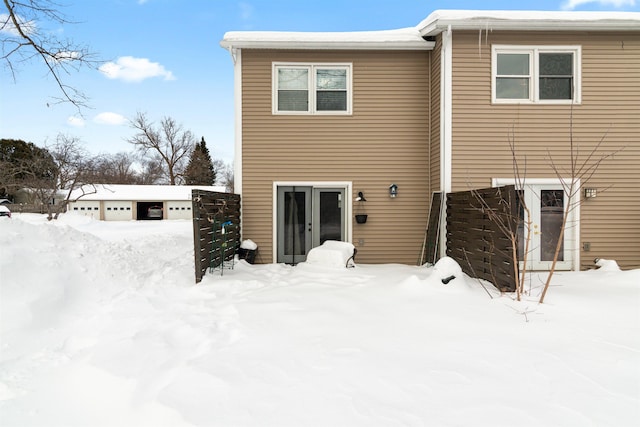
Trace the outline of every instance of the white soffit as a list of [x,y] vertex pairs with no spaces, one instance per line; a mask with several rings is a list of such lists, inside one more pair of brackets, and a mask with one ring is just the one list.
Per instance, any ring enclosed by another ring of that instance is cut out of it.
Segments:
[[296,49],[337,50],[361,49],[374,50],[432,50],[435,43],[424,40],[416,27],[392,30],[355,32],[299,32],[241,31],[227,32],[220,44],[225,49]]
[[488,30],[541,31],[640,31],[640,12],[580,12],[558,11],[517,11],[463,10],[437,10],[432,13],[417,26],[422,36],[433,36],[445,31],[449,26],[454,30]]

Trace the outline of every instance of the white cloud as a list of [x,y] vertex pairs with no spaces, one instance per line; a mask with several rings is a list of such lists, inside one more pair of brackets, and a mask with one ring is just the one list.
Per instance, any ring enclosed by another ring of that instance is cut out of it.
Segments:
[[149,78],[162,77],[166,80],[175,80],[174,75],[158,63],[149,61],[147,58],[137,58],[130,56],[119,57],[116,62],[109,62],[101,66],[99,69],[107,78],[114,79],[120,79],[129,82],[139,82]]
[[[0,33],[4,33],[8,34],[12,36],[20,36],[20,35],[10,18],[8,14],[2,13],[0,16]],[[33,21],[28,21],[20,16],[16,16],[17,21],[21,27],[23,32],[27,34],[27,35],[35,33],[36,29],[36,23]]]
[[99,124],[114,125],[122,125],[127,123],[127,119],[123,116],[119,114],[111,112],[104,112],[95,116],[93,120],[94,122]]
[[75,116],[69,116],[67,120],[68,125],[72,126],[73,127],[83,127],[85,126],[85,122],[82,118]]
[[573,10],[579,7],[590,3],[594,3],[600,6],[611,6],[615,8],[621,8],[627,6],[635,6],[636,0],[566,0],[562,5],[562,9],[567,10]]

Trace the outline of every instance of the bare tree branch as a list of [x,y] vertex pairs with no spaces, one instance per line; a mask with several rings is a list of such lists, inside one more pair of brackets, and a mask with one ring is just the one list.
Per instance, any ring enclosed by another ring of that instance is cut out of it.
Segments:
[[556,267],[562,245],[567,224],[567,220],[570,212],[574,210],[581,202],[580,193],[581,189],[593,176],[603,161],[612,157],[617,153],[623,150],[624,147],[614,151],[600,155],[598,153],[608,133],[608,130],[587,154],[584,160],[580,159],[579,150],[579,145],[574,141],[573,128],[573,110],[571,110],[570,123],[570,169],[567,177],[560,168],[555,161],[549,150],[547,150],[551,167],[559,180],[567,197],[566,203],[564,207],[564,215],[555,249],[553,260],[538,303],[543,303]]
[[164,167],[164,172],[170,185],[176,185],[181,183],[188,158],[195,144],[195,137],[190,131],[184,130],[172,117],[166,117],[161,120],[158,128],[142,113],[138,113],[134,119],[130,121],[130,126],[138,132],[127,142],[132,143],[143,158],[157,159]]
[[16,64],[27,62],[39,57],[44,63],[47,70],[53,77],[63,96],[54,99],[58,102],[69,102],[79,110],[87,106],[87,97],[80,90],[64,82],[63,74],[69,74],[73,70],[79,70],[83,65],[96,69],[100,62],[94,59],[94,55],[87,47],[78,45],[72,41],[58,39],[53,33],[38,25],[47,21],[60,25],[73,23],[58,11],[61,5],[51,0],[30,0],[26,1],[8,0],[3,0],[3,4],[6,10],[6,14],[0,12],[0,39],[1,53],[0,57],[15,81],[17,73]]

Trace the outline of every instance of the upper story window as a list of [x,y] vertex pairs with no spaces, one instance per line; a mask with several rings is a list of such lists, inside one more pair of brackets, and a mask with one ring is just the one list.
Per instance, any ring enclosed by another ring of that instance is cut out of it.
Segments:
[[579,46],[552,46],[546,47],[516,46],[501,46],[492,46],[492,103],[573,103],[577,104],[581,102],[580,79],[580,65],[581,51]]
[[283,64],[275,63],[273,69],[273,114],[351,114],[352,93],[351,88],[351,64],[311,64],[303,63]]

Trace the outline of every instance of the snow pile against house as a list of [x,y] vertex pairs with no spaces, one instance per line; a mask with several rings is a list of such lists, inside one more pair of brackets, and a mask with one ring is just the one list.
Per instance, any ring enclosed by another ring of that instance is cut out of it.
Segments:
[[351,243],[345,242],[328,240],[321,245],[311,249],[307,257],[307,263],[329,268],[343,268],[351,266],[354,266],[355,248]]

